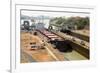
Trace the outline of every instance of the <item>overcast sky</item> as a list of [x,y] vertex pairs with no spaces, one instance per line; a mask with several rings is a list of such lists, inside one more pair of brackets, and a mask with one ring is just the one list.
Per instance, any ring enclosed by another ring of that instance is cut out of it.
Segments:
[[42,16],[57,17],[67,17],[65,18],[69,17],[73,17],[77,16],[84,17],[88,16],[89,18],[89,14],[84,13],[86,14],[82,13],[74,13],[62,12],[50,12],[38,11],[29,11],[23,10],[22,12],[21,10],[21,15],[31,16],[35,17],[43,15]]

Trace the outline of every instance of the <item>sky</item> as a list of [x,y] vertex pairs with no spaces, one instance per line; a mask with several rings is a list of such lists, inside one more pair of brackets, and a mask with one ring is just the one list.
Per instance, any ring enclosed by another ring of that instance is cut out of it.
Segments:
[[22,10],[21,13],[21,15],[31,16],[35,17],[43,15],[41,16],[47,16],[52,18],[53,17],[66,17],[64,18],[71,17],[79,16],[82,17],[87,17],[88,16],[89,18],[89,14],[84,13],[86,14],[82,13],[76,13],[62,12],[50,12],[38,11],[34,11]]
[[[31,11],[33,10],[30,11],[26,10],[22,10],[21,13],[21,15],[23,15],[31,17],[38,17],[38,18],[42,16],[50,18],[58,17],[62,17],[66,18],[71,17],[77,17],[75,16],[82,17],[89,17],[89,14],[83,13],[76,13],[62,12],[51,12],[37,11]],[[48,27],[49,26],[48,21],[44,21],[46,22],[46,25],[44,26]]]

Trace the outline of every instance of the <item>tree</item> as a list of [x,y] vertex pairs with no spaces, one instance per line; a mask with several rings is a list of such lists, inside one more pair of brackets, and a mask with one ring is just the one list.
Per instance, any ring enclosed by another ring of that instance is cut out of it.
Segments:
[[[50,20],[50,22],[54,22],[52,25],[58,26],[69,27],[71,29],[75,29],[76,26],[78,30],[79,29],[84,29],[86,25],[87,26],[88,25],[89,27],[89,17],[82,17],[76,16],[78,17],[68,17],[70,18],[57,17]],[[62,28],[63,27],[61,27],[61,28]]]

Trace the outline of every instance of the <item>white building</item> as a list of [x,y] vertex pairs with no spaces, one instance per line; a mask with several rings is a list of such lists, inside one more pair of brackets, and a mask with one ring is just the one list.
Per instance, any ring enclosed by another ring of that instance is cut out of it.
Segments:
[[36,27],[36,29],[48,28],[49,26],[49,22],[50,20],[49,19],[45,19],[41,20],[40,19],[36,19],[34,24]]

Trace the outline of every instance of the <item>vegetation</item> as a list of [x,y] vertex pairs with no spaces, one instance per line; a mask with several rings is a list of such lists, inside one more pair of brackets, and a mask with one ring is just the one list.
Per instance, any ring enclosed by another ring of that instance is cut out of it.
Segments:
[[69,26],[67,27],[75,28],[76,25],[77,29],[84,29],[86,27],[84,26],[89,26],[89,17],[71,17],[67,18],[61,17],[56,18],[58,17],[51,19],[50,21],[51,25],[60,26]]

